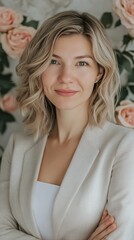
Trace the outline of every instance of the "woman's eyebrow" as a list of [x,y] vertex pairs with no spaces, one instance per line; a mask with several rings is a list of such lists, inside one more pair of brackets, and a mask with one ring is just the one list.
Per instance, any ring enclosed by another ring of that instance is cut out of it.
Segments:
[[[75,59],[89,58],[93,60],[93,57],[90,55],[79,55],[81,56],[76,56]],[[60,55],[55,54],[51,55],[56,58],[62,59],[61,58],[63,57],[58,56]]]
[[83,55],[75,57],[76,59],[89,58],[93,60],[93,57],[89,55]]
[[51,55],[56,58],[57,58],[61,59],[61,57],[56,54]]

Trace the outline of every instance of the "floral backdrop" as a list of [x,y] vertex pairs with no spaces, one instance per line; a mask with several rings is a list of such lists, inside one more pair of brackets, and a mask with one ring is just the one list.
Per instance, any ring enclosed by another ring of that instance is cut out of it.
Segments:
[[[20,109],[16,101],[15,94],[15,88],[19,79],[16,81],[14,78],[15,67],[21,55],[28,43],[29,43],[36,32],[39,25],[41,21],[30,18],[19,12],[11,8],[3,6],[0,6],[0,134],[1,138],[6,133],[8,124],[15,121],[18,125],[15,113]],[[121,37],[119,47],[113,47],[116,56],[121,77],[121,90],[120,95],[117,106],[115,110],[115,115],[117,123],[130,128],[134,128],[134,0],[113,0],[112,5],[111,11],[104,11],[101,16],[100,19],[107,31],[113,31],[120,28],[124,25],[124,33]],[[1,158],[4,148],[1,142],[0,145],[0,158]],[[11,67],[12,61],[14,63],[12,69]],[[64,2],[69,3],[69,0]]]

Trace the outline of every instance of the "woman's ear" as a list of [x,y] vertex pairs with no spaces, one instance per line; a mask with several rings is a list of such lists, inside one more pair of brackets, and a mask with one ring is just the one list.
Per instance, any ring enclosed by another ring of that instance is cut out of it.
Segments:
[[103,67],[100,66],[99,69],[98,76],[97,74],[96,82],[98,82],[102,77],[104,73],[104,71]]

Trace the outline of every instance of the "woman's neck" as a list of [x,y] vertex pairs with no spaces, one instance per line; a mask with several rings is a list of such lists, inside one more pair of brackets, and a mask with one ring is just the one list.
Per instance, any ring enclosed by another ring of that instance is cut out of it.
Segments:
[[74,109],[70,110],[57,110],[56,113],[56,120],[57,118],[56,124],[52,132],[51,136],[58,140],[59,143],[64,143],[77,138],[80,138],[85,128],[88,123],[88,112],[83,109],[79,110]]

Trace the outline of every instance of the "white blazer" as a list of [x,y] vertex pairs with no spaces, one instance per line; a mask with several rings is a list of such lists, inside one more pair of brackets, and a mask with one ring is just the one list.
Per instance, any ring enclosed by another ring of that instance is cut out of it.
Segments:
[[[117,224],[117,230],[107,237],[108,240],[134,240],[134,131],[108,122],[101,128],[96,127],[94,128],[86,127],[79,144],[63,180],[55,201],[53,211],[53,240],[86,240],[96,228],[104,208],[106,207],[110,213],[115,217]],[[32,137],[25,136],[20,133],[11,137],[3,157],[0,179],[0,240],[30,240],[41,239],[32,211],[31,204],[32,196],[37,179],[47,138],[47,135],[35,142]]]

